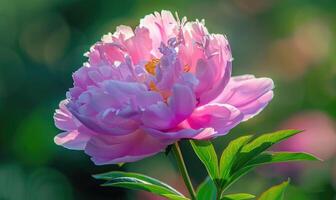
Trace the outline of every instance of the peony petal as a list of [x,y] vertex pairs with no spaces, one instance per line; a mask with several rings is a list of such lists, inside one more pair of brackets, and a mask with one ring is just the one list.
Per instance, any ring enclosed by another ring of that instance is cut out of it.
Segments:
[[160,53],[158,50],[159,46],[160,48],[161,43],[167,44],[168,40],[172,38],[176,37],[177,22],[171,12],[163,10],[161,13],[156,12],[153,14],[148,15],[144,17],[144,18],[140,20],[140,27],[143,27],[149,30],[150,37],[152,40],[152,45],[153,49],[152,54],[153,52],[154,56],[159,57]]
[[61,145],[66,148],[74,150],[84,150],[85,147],[90,138],[90,136],[84,133],[80,133],[80,132],[76,130],[72,130],[74,131],[64,132],[59,134],[54,138],[54,142],[58,145]]
[[141,119],[143,124],[148,127],[150,128],[162,130],[172,128],[177,123],[174,123],[174,114],[171,110],[166,104],[162,102],[158,102],[157,104],[153,104],[143,111],[142,117]]
[[153,155],[163,150],[168,145],[161,142],[155,138],[147,134],[142,130],[138,129],[138,130],[128,135],[124,136],[106,136],[101,135],[91,138],[86,146],[85,151],[91,158],[96,165],[113,164],[124,162],[133,162]]
[[214,103],[208,104],[197,108],[193,113],[187,120],[191,128],[195,129],[206,128],[213,128],[215,132],[217,132],[214,136],[224,135],[243,120],[243,115],[238,109],[230,105],[226,104],[221,104]]
[[68,100],[62,100],[59,105],[59,109],[56,110],[54,114],[54,119],[56,127],[62,130],[67,131],[77,129],[77,126],[75,121],[72,115],[66,107],[66,105],[68,102]]
[[170,99],[169,98],[168,104],[170,107],[175,116],[175,119],[177,123],[178,123],[190,116],[194,109],[196,104],[196,99],[194,94],[192,90],[187,86],[186,86],[179,84],[175,84],[173,88],[173,93]]
[[246,75],[240,76],[232,77],[222,93],[212,102],[229,104],[239,109],[244,115],[244,121],[247,120],[256,115],[263,110],[268,103],[273,97],[273,93],[272,89],[274,88],[274,84],[272,80],[268,78],[256,78],[252,75]]
[[205,129],[197,129],[197,130],[189,128],[185,128],[180,130],[172,131],[161,131],[154,129],[148,128],[144,128],[144,129],[146,132],[147,133],[161,141],[163,141],[167,143],[172,143],[181,139],[194,138],[204,130]]

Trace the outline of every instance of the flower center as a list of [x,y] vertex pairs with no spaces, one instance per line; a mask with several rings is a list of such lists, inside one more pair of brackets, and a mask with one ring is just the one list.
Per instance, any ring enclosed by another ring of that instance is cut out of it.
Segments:
[[[161,60],[157,58],[153,58],[145,64],[145,68],[148,73],[154,76],[156,75],[156,68],[160,61]],[[170,93],[169,91],[161,91],[157,86],[154,81],[150,81],[149,85],[148,86],[150,91],[158,92],[163,97],[164,101],[164,102],[168,103],[167,102],[168,97],[169,99]],[[184,64],[183,71],[185,72],[189,72],[190,70],[190,66],[186,64],[185,66]]]
[[149,73],[153,75],[157,74],[155,72],[155,70],[157,65],[160,61],[160,59],[154,58],[152,59],[147,63],[145,64],[145,68],[147,71]]

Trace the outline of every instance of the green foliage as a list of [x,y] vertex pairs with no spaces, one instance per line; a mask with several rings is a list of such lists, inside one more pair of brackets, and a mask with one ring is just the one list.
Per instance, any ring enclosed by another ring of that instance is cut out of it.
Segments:
[[218,177],[219,172],[218,167],[218,160],[216,152],[211,142],[209,141],[202,141],[190,140],[190,142],[195,152],[198,157],[202,162],[206,168],[212,180],[216,181],[216,180]]
[[259,200],[283,200],[284,198],[284,194],[286,189],[289,184],[289,180],[277,185],[272,187],[263,193],[262,194],[258,199]]
[[[261,165],[284,162],[297,161],[310,161],[319,159],[310,154],[298,152],[266,152],[271,146],[284,140],[301,132],[298,130],[284,130],[262,135],[254,139],[250,135],[237,138],[229,143],[222,153],[219,163],[215,149],[210,141],[190,141],[194,151],[205,167],[209,175],[198,187],[196,196],[197,200],[241,200],[254,199],[254,195],[244,193],[230,194],[224,194],[225,190],[241,177],[256,167]],[[108,181],[102,186],[112,186],[138,190],[143,190],[174,200],[184,200],[188,199],[179,192],[170,186],[158,180],[141,174],[121,172],[116,171],[102,174],[94,175],[94,178]],[[262,194],[259,200],[282,200],[285,189],[289,182],[289,180],[279,185],[271,188]],[[196,198],[192,197],[193,200]]]
[[312,161],[319,160],[319,159],[310,154],[306,153],[288,152],[264,152],[246,164],[250,167],[254,166],[253,167],[266,164],[278,163],[282,162],[301,161]]
[[[211,143],[207,141],[202,143],[193,141],[191,143],[195,151],[195,152],[202,161],[209,173],[209,176],[214,180],[217,187],[217,193],[222,199],[235,198],[230,196],[226,196],[223,194],[226,190],[230,186],[241,177],[256,167],[262,165],[282,162],[312,160],[317,160],[319,159],[309,154],[297,152],[266,152],[270,147],[284,140],[301,132],[298,130],[284,130],[271,133],[265,134],[258,137],[251,141],[251,136],[244,136],[236,139],[230,142],[223,152],[218,167],[216,153]],[[207,198],[213,198],[210,194]],[[215,169],[219,169],[217,174]],[[235,197],[239,199],[239,194]]]
[[223,196],[224,197],[220,199],[222,200],[245,200],[254,199],[255,197],[254,195],[245,193],[238,193],[236,194],[231,194]]
[[167,198],[173,200],[186,200],[187,198],[170,186],[156,179],[147,176],[142,174],[133,173],[129,173],[117,171],[113,171],[115,172],[111,172],[95,175],[93,175],[94,178],[103,180],[108,181],[101,185],[105,186],[109,186],[120,187],[129,189],[142,190],[150,192]]
[[217,190],[216,186],[211,178],[207,177],[199,186],[197,189],[197,200],[205,200],[203,199],[212,200],[216,200]]
[[220,162],[220,172],[221,184],[229,179],[232,173],[233,166],[236,162],[239,157],[237,156],[240,152],[242,148],[251,138],[253,136],[243,136],[229,143],[228,147],[223,151]]

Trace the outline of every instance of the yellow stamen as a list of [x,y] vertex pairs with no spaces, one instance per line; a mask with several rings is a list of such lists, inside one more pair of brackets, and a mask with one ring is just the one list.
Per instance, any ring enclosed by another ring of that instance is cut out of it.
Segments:
[[149,89],[152,91],[158,92],[159,91],[154,82],[152,80],[149,84]]
[[153,75],[155,75],[155,71],[156,67],[160,60],[160,59],[153,58],[153,59],[149,61],[149,62],[145,64],[145,68],[147,71],[149,73]]
[[160,93],[160,94],[163,98],[165,103],[166,102],[167,104],[167,101],[170,95],[166,92],[161,91],[158,89],[153,81],[152,80],[149,84],[149,90]]
[[184,72],[189,72],[191,68],[187,63],[185,66],[184,64]]
[[[154,58],[145,64],[145,68],[148,73],[153,75],[155,76],[156,74],[155,69],[156,71],[156,66],[159,64],[160,60],[161,59]],[[159,90],[156,85],[152,80],[149,84],[149,90],[152,91],[160,93],[160,94],[163,98],[166,103],[170,95],[171,95],[170,92],[164,91]],[[183,70],[185,72],[189,72],[191,68],[188,64],[184,65]]]

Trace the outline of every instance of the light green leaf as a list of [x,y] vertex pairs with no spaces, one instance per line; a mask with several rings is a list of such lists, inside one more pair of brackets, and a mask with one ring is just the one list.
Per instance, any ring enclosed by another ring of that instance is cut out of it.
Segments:
[[[221,187],[221,191],[224,191],[231,185],[241,177],[247,173],[254,168],[254,165],[249,166],[248,164],[251,160],[255,159],[262,153],[273,145],[282,141],[302,131],[296,130],[283,130],[272,133],[265,134],[260,136],[248,143],[241,147],[239,152],[237,152],[235,160],[228,175],[226,175],[225,180],[223,180]],[[257,161],[261,158],[261,161],[265,159],[264,157],[260,157]],[[279,157],[273,159],[281,161]]]
[[271,147],[271,146],[284,140],[301,132],[303,132],[300,130],[283,130],[275,132],[261,135],[249,143],[244,146],[241,151],[242,154],[245,154],[244,157],[250,158],[261,153]]
[[262,194],[258,199],[259,200],[283,200],[284,198],[284,194],[286,189],[289,184],[289,180],[277,185],[272,187],[263,193]]
[[167,184],[160,181],[151,177],[142,174],[136,173],[125,172],[119,171],[112,171],[114,172],[110,172],[94,175],[93,176],[94,178],[99,179],[105,180],[107,181],[111,180],[115,178],[124,177],[133,177],[150,183],[154,185],[162,186],[162,187],[166,188],[176,194],[181,195],[182,195],[181,193],[176,190],[172,187]]
[[207,177],[199,186],[197,190],[197,200],[216,200],[217,191],[216,186],[211,178]]
[[229,178],[231,174],[232,167],[239,156],[238,156],[241,149],[251,138],[253,136],[243,136],[230,142],[226,148],[223,152],[221,156],[220,163],[220,172],[221,184],[224,184]]
[[221,200],[247,200],[255,198],[255,196],[251,194],[243,193],[239,193],[235,194],[232,194],[226,195],[221,198]]
[[267,164],[284,162],[297,161],[312,161],[321,160],[312,155],[307,153],[295,152],[264,152],[252,160],[247,163],[248,168],[249,167],[262,165]]
[[115,172],[111,172],[95,175],[93,175],[94,178],[99,179],[105,180],[108,181],[102,185],[105,186],[112,186],[126,188],[130,189],[143,190],[150,192],[175,200],[186,200],[187,198],[170,186],[156,179],[147,176],[142,174],[122,172],[118,171],[113,171]]
[[190,142],[196,154],[205,166],[212,180],[216,181],[218,178],[219,173],[218,170],[218,160],[217,155],[213,146],[211,142],[209,141],[204,141],[190,140]]

